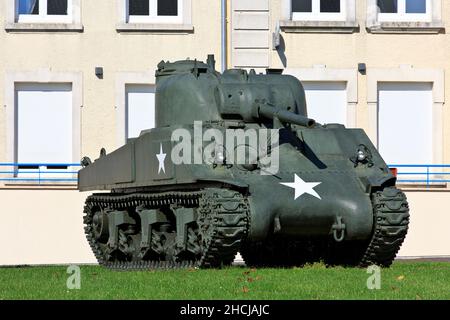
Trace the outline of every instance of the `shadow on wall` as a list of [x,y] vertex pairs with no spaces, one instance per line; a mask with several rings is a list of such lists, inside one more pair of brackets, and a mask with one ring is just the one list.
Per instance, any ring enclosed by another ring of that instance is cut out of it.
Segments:
[[276,48],[277,52],[282,63],[284,68],[288,67],[287,66],[287,59],[285,53],[285,42],[283,37],[280,33],[279,38],[279,44]]

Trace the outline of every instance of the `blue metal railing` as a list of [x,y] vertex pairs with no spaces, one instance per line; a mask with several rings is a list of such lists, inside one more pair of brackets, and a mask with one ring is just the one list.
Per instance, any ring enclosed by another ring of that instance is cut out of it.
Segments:
[[[397,168],[398,183],[410,183],[425,184],[429,186],[433,184],[441,184],[450,183],[450,170],[447,172],[444,170],[450,168],[450,165],[433,165],[429,164],[419,165],[393,164],[389,165],[390,168]],[[416,178],[409,178],[411,177],[418,177]],[[402,179],[403,176],[406,179]],[[418,169],[417,171],[413,169]],[[406,169],[410,169],[409,171]]]
[[[39,184],[52,182],[59,183],[65,182],[68,183],[76,183],[78,171],[82,166],[78,163],[0,163],[0,182],[26,182]],[[389,167],[397,169],[398,183],[403,183],[426,184],[426,185],[450,183],[450,170],[446,173],[444,169],[449,169],[450,165],[436,165],[426,164],[422,165],[390,164]]]
[[42,184],[43,183],[76,183],[78,171],[82,166],[78,163],[0,163],[0,182],[18,182]]

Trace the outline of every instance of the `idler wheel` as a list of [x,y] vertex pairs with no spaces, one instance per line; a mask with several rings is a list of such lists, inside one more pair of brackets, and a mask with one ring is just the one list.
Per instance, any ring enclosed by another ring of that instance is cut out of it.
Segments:
[[102,243],[106,243],[107,242],[109,237],[108,226],[108,218],[106,214],[103,210],[99,210],[93,215],[92,222],[92,223],[95,239]]

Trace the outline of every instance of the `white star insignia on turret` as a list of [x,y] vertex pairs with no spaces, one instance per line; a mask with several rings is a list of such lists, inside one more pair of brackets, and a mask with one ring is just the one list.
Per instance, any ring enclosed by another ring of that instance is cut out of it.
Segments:
[[301,196],[306,193],[311,195],[319,199],[321,199],[320,195],[314,190],[315,187],[321,184],[321,182],[306,182],[300,178],[296,173],[295,176],[295,181],[291,183],[279,183],[281,184],[291,188],[295,189],[295,191],[294,200],[298,199]]
[[162,142],[160,145],[160,153],[155,156],[157,157],[159,164],[158,170],[158,174],[160,174],[162,170],[164,174],[165,172],[165,163],[166,153],[163,152],[163,151]]

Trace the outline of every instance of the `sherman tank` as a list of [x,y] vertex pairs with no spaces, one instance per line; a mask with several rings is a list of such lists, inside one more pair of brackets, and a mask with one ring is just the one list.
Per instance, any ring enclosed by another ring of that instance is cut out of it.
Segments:
[[396,188],[396,176],[388,167],[363,130],[346,128],[340,124],[320,124],[308,117],[304,90],[299,80],[278,70],[269,70],[258,74],[253,70],[230,69],[220,73],[216,71],[214,57],[210,55],[206,62],[191,60],[159,63],[156,73],[156,128],[142,131],[139,137],[129,139],[125,145],[108,154],[103,148],[98,159],[83,158],[78,180],[79,191],[96,191],[87,198],[84,211],[85,232],[93,252],[101,265],[116,269],[178,268],[191,267],[209,268],[230,265],[239,251],[247,265],[279,267],[297,266],[320,260],[329,265],[366,266],[373,264],[388,267],[393,261],[407,234],[409,219],[408,203],[404,193]]

